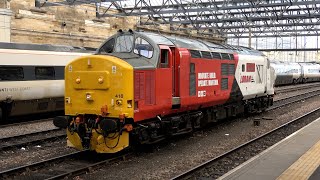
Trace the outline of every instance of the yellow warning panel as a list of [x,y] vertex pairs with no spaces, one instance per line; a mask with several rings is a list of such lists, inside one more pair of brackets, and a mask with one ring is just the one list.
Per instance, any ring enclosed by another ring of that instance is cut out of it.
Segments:
[[305,180],[309,179],[309,178],[318,167],[320,164],[320,141],[319,141],[312,147],[294,163],[276,179],[280,180]]

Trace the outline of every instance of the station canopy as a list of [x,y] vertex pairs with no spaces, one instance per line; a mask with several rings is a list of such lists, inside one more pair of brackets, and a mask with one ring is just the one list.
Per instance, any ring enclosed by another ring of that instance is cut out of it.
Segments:
[[110,17],[117,17],[136,16],[140,17],[139,27],[151,25],[169,25],[172,30],[182,30],[186,29],[195,31],[199,34],[218,34],[222,36],[230,38],[245,37],[278,37],[301,36],[318,36],[320,21],[320,0],[36,0],[37,7],[58,6],[75,6],[85,4],[92,4],[96,5],[96,12],[97,18]]

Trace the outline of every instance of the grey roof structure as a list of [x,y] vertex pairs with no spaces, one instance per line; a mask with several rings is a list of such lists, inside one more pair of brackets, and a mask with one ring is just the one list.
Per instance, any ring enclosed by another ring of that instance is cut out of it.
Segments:
[[[35,0],[38,7],[65,5],[95,4],[97,8],[97,18],[110,17],[141,16],[140,26],[168,24],[172,30],[179,30],[190,29],[195,30],[199,35],[217,34],[229,38],[281,37],[294,37],[317,36],[320,29],[320,0],[62,0],[58,1],[48,0]],[[118,13],[111,12],[110,9],[117,9]]]

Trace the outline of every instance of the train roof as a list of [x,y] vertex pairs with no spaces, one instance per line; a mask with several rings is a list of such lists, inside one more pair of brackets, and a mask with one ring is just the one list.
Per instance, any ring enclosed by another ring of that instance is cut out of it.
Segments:
[[97,49],[96,48],[84,47],[79,47],[69,46],[59,45],[41,44],[34,44],[16,43],[12,43],[0,42],[0,49],[13,49],[26,50],[45,51],[65,52],[85,52],[83,53],[93,52]]

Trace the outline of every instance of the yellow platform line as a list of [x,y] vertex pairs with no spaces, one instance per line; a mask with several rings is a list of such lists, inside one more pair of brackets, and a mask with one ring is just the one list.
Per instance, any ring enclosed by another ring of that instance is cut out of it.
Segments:
[[319,141],[313,146],[304,154],[294,163],[285,171],[276,179],[278,180],[303,180],[303,179],[307,180],[318,167],[320,164],[320,141]]

